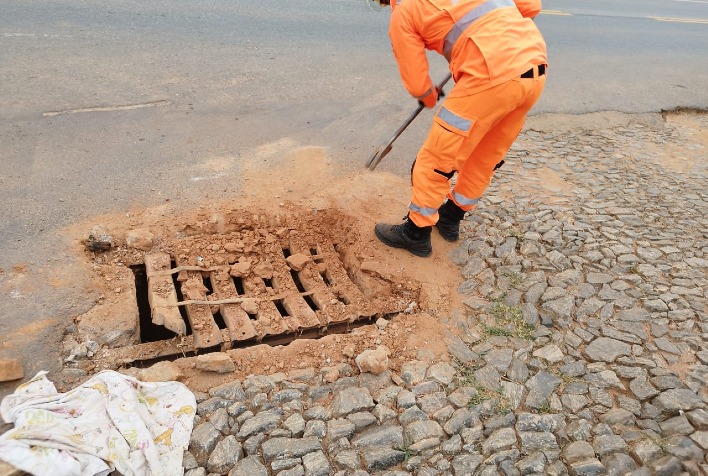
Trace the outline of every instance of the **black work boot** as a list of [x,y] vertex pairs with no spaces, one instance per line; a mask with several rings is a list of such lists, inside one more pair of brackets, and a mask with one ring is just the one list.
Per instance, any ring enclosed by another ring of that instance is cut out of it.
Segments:
[[457,241],[459,238],[460,223],[466,212],[460,208],[452,200],[448,199],[438,210],[439,215],[439,219],[435,226],[436,226],[442,238],[451,242]]
[[430,256],[432,252],[431,240],[430,238],[432,227],[418,227],[408,218],[402,224],[396,225],[381,223],[377,223],[374,231],[378,239],[388,246],[405,249],[417,256],[424,257]]

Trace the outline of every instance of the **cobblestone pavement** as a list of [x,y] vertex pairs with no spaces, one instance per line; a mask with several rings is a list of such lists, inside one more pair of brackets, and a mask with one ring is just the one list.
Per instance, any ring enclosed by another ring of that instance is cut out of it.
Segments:
[[[339,365],[339,379],[330,383],[312,368],[288,375],[254,376],[198,394],[198,415],[185,465],[187,475],[431,475],[651,475],[708,474],[708,315],[706,307],[708,248],[706,146],[694,132],[708,129],[708,116],[693,116],[697,128],[638,121],[602,130],[541,133],[530,130],[522,134],[478,211],[466,218],[462,242],[450,255],[461,270],[465,309],[451,320],[462,333],[449,344],[451,362],[411,361],[396,373],[360,374],[347,364]],[[667,157],[676,146],[682,155]]]

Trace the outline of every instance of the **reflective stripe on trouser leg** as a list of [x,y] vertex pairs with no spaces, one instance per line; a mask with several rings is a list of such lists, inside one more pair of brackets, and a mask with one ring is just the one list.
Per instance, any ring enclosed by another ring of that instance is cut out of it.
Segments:
[[473,122],[455,113],[454,107],[448,107],[447,99],[435,119],[428,135],[418,154],[411,176],[412,182],[412,194],[409,217],[417,226],[430,226],[435,224],[439,217],[437,211],[450,189],[449,181],[457,167],[460,149],[469,135]]
[[465,211],[470,211],[476,208],[478,202],[481,197],[473,198],[465,196],[455,190],[453,190],[448,194],[448,198],[452,200],[459,208]]

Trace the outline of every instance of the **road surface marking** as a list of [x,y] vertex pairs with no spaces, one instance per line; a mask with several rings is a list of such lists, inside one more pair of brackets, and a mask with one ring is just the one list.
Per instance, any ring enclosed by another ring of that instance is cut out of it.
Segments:
[[190,180],[194,182],[196,182],[208,180],[214,180],[225,176],[227,174],[224,172],[221,172],[207,176],[199,176],[191,177]]
[[555,10],[543,10],[539,13],[544,14],[550,15],[567,16],[572,16],[572,14],[566,12]]
[[675,1],[682,2],[699,3],[704,4],[708,4],[708,0],[673,0]]
[[161,100],[152,102],[128,105],[106,106],[101,106],[85,108],[65,110],[61,111],[52,111],[41,114],[46,117],[56,116],[66,114],[71,114],[89,112],[104,112],[123,111],[143,108],[165,106],[170,105],[172,102],[168,100]]
[[693,19],[681,18],[659,17],[647,17],[649,18],[658,21],[668,22],[687,23],[704,24],[708,24],[708,20],[704,19]]

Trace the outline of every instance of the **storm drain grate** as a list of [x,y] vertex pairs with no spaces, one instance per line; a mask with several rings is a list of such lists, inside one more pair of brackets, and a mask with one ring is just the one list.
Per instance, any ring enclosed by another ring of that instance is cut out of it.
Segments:
[[236,261],[218,264],[205,260],[201,256],[175,255],[165,252],[154,252],[144,255],[144,264],[131,266],[135,276],[137,304],[139,310],[141,343],[126,349],[122,361],[147,360],[174,354],[190,354],[249,346],[260,342],[283,343],[301,336],[316,336],[335,329],[345,329],[358,323],[368,323],[378,317],[403,312],[407,303],[400,300],[368,300],[365,285],[347,270],[337,247],[333,243],[297,244],[292,242],[287,246],[271,246],[249,256],[242,256]]

